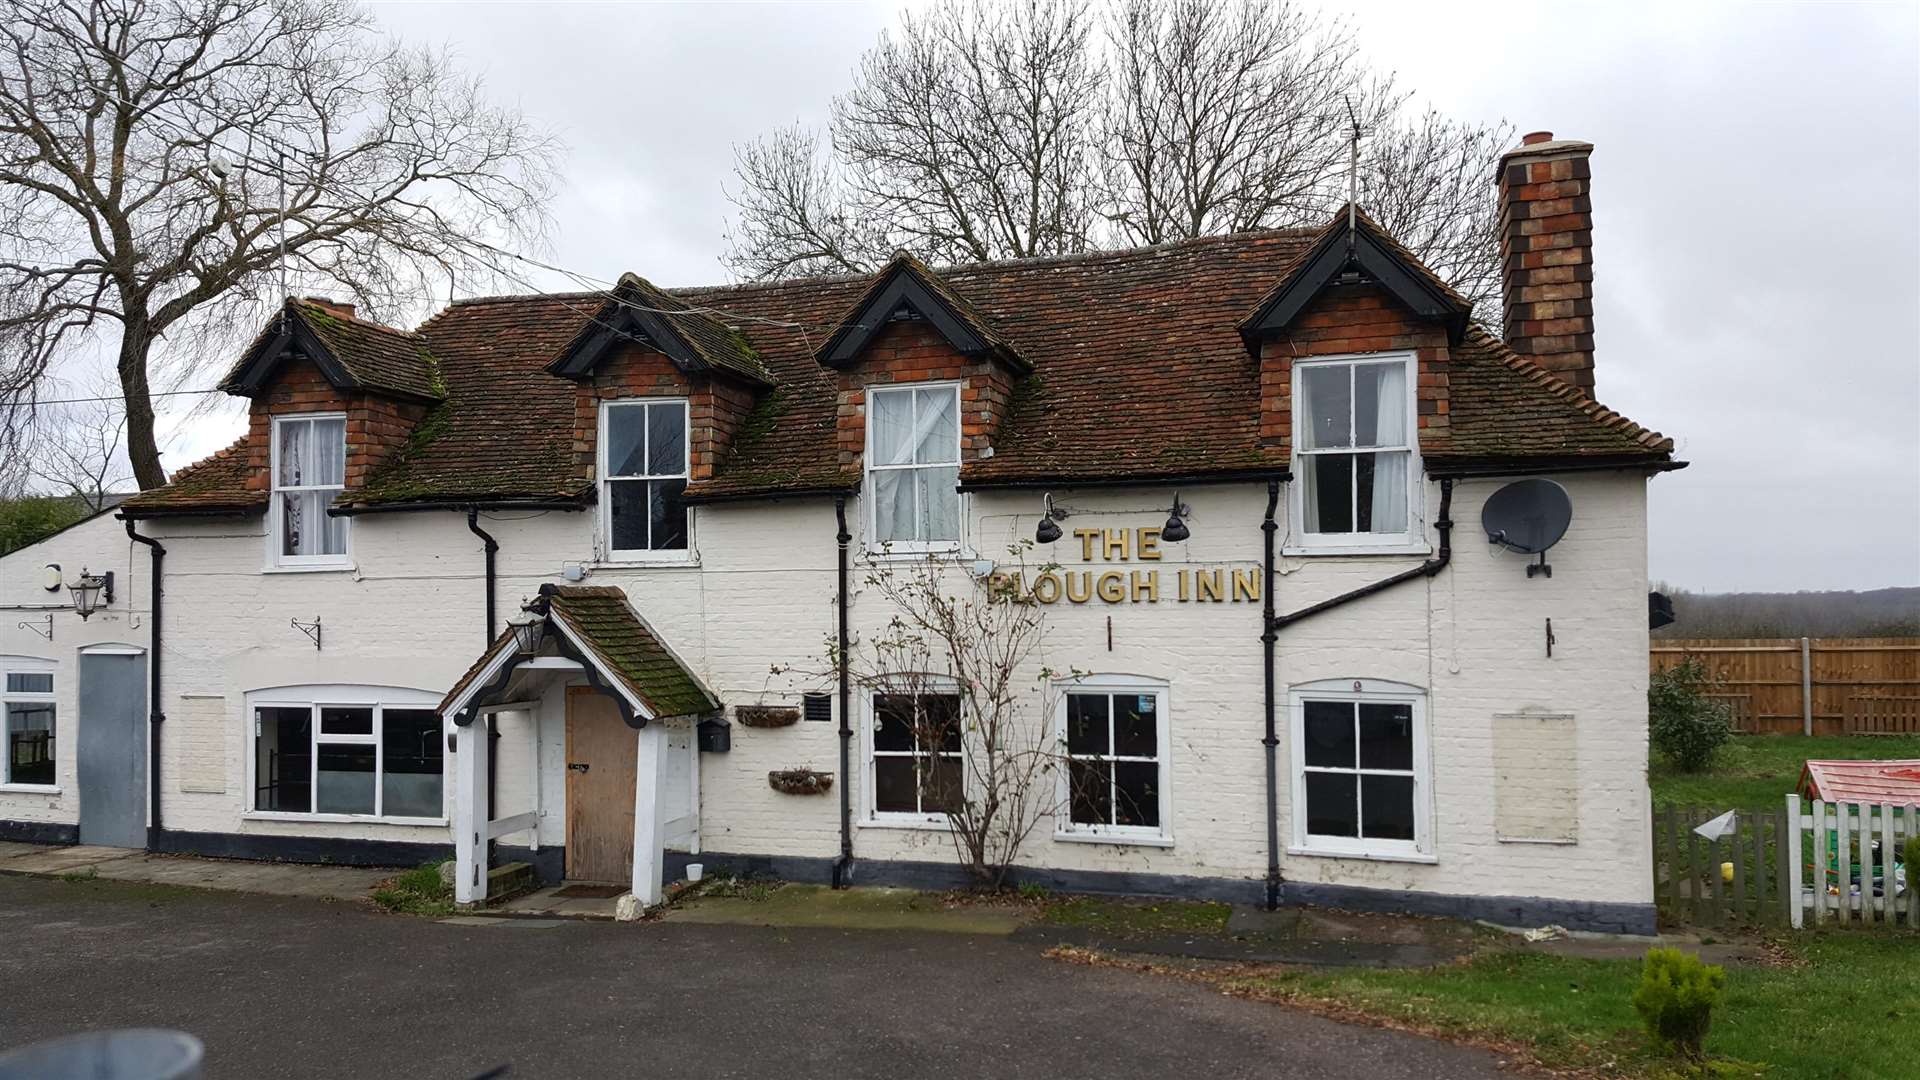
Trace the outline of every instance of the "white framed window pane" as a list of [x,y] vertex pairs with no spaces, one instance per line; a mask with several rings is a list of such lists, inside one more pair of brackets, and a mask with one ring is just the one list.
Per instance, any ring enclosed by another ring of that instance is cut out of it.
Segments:
[[1120,761],[1114,763],[1114,825],[1156,828],[1160,825],[1159,766],[1157,762],[1138,762]]
[[1368,774],[1360,777],[1361,835],[1366,838],[1411,841],[1415,840],[1414,779],[1410,776]]
[[255,771],[255,795],[253,805],[256,810],[305,813],[312,810],[312,709],[304,707],[264,707],[256,710]]
[[872,464],[879,465],[911,464],[913,459],[913,416],[914,394],[911,390],[871,391],[869,417],[872,424]]
[[1301,386],[1304,399],[1299,410],[1301,425],[1297,434],[1302,448],[1309,449],[1352,446],[1351,417],[1351,368],[1346,364],[1303,366],[1301,374]]
[[49,702],[24,702],[14,701],[0,707],[5,713],[5,744],[6,768],[0,779],[19,784],[53,785],[56,781],[55,768],[55,706]]
[[647,436],[648,455],[647,472],[653,476],[672,476],[686,472],[686,408],[679,402],[648,405]]
[[308,459],[310,452],[309,421],[281,420],[276,426],[278,442],[278,470],[276,476],[276,486],[285,487],[306,485],[312,469]]
[[958,541],[960,531],[959,494],[957,490],[958,466],[936,466],[914,470],[915,483],[919,487],[920,525],[918,539],[929,541]]
[[910,470],[887,470],[871,473],[872,495],[875,501],[875,539],[881,543],[915,540],[915,472]]
[[382,815],[389,817],[439,817],[443,812],[444,741],[439,715],[432,709],[387,709],[382,714],[382,757],[381,761]]
[[1408,530],[1408,499],[1407,476],[1409,453],[1402,451],[1354,455],[1356,532],[1400,535]]
[[1358,705],[1359,763],[1362,769],[1413,771],[1414,763],[1412,706],[1405,703],[1363,702]]
[[1352,773],[1328,773],[1310,772],[1305,775],[1307,829],[1310,834],[1325,836],[1358,837],[1360,824],[1357,797],[1357,775]]
[[649,549],[650,495],[650,483],[643,480],[607,481],[611,549],[623,551],[644,550]]
[[957,387],[917,390],[917,413],[915,421],[914,462],[921,464],[940,464],[957,462],[959,457],[958,398]]
[[1345,533],[1354,531],[1353,518],[1353,456],[1342,454],[1320,454],[1303,458],[1303,528],[1310,533]]
[[344,484],[345,450],[345,419],[336,418],[310,420],[307,425],[310,438],[310,458],[311,478],[304,482],[309,484],[339,486]]
[[1380,364],[1363,364],[1354,366],[1354,410],[1355,446],[1406,446],[1407,382],[1407,365],[1403,362]]
[[318,746],[314,811],[318,813],[329,813],[370,815],[375,813],[376,746],[364,743],[346,744],[322,743]]
[[648,543],[651,550],[683,550],[687,547],[688,533],[688,506],[683,497],[687,482],[683,479],[650,481],[646,483],[648,502]]
[[337,492],[329,490],[281,492],[281,554],[289,556],[346,555],[348,523],[346,519],[328,516],[326,512],[335,500]]
[[11,693],[51,693],[53,689],[53,677],[51,672],[9,672],[5,679],[5,691]]
[[643,405],[618,405],[607,407],[605,411],[606,420],[607,476],[641,476],[647,473],[646,457],[648,409]]
[[375,732],[372,707],[348,707],[328,706],[321,709],[321,735],[371,735]]
[[1336,701],[1305,701],[1303,705],[1303,761],[1310,768],[1331,768],[1352,769],[1357,766],[1355,711],[1353,703]]

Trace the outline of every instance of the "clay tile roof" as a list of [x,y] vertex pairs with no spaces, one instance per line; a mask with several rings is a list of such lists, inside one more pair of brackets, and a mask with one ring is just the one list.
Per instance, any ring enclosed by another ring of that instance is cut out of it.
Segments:
[[720,702],[668,649],[628,602],[624,591],[614,586],[548,586],[542,587],[552,617],[566,624],[614,677],[635,694],[658,719],[708,715],[720,711]]
[[1828,801],[1907,804],[1920,802],[1920,759],[1884,759],[1880,760],[1805,760],[1798,790],[1807,797]]
[[898,250],[870,280],[870,284],[853,303],[832,334],[815,353],[815,359],[824,364],[836,364],[832,354],[850,337],[863,339],[870,336],[892,312],[872,310],[873,305],[888,293],[896,277],[904,273],[916,282],[970,334],[982,344],[981,352],[998,357],[1018,371],[1027,372],[1031,367],[1021,353],[979,308],[940,274],[905,250]]
[[[901,261],[976,331],[1017,352],[1031,369],[1015,379],[1006,417],[993,438],[994,456],[966,462],[960,474],[965,485],[1096,480],[1172,480],[1195,476],[1272,475],[1289,467],[1289,448],[1262,443],[1259,426],[1260,370],[1238,333],[1241,322],[1327,233],[1319,228],[1254,232],[1123,251],[939,268]],[[606,292],[479,299],[457,302],[410,335],[434,358],[444,394],[401,450],[340,501],[351,507],[423,501],[591,500],[593,487],[573,449],[576,384],[547,370],[551,361],[613,310]],[[763,386],[714,477],[688,487],[692,500],[853,489],[860,477],[841,468],[837,431],[837,374],[816,360],[821,346],[870,295],[878,279],[865,275],[660,291],[631,278],[632,297],[643,295],[715,365],[741,374],[749,350]],[[1448,437],[1425,455],[1434,470],[1574,463],[1663,466],[1671,460],[1672,441],[1639,426],[1514,353],[1484,328],[1470,325],[1452,354]],[[195,476],[202,500],[260,505],[244,492],[244,474],[229,462],[205,472],[182,470],[180,484]],[[214,477],[230,476],[232,492],[213,496]],[[156,508],[171,497],[148,492],[141,500]]]
[[246,439],[242,438],[225,449],[176,471],[165,486],[135,495],[121,503],[119,509],[122,516],[132,518],[184,513],[250,512],[266,506],[266,493],[247,490],[248,455]]
[[685,370],[718,369],[766,386],[773,380],[751,344],[736,327],[631,273],[622,275],[618,283],[548,367],[557,374],[566,374],[568,355],[599,334],[632,335],[626,327],[638,325],[656,337],[670,338],[653,343]]
[[439,400],[443,395],[434,358],[417,334],[337,314],[320,306],[296,301],[291,305],[333,356],[363,388],[429,400]]

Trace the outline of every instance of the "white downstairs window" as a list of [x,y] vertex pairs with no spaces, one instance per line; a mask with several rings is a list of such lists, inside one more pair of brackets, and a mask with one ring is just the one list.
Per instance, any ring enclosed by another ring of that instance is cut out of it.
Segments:
[[870,506],[870,548],[898,552],[933,552],[957,550],[961,537],[961,498],[957,489],[960,456],[959,385],[951,383],[868,389],[865,500]]
[[51,789],[56,785],[54,673],[51,663],[28,658],[0,657],[0,733],[4,733],[4,754],[0,756],[0,787]]
[[1295,853],[1426,860],[1431,857],[1430,800],[1431,780],[1428,756],[1424,693],[1412,686],[1364,679],[1318,682],[1294,687],[1290,693],[1293,774],[1291,808]]
[[1067,767],[1057,770],[1059,807],[1055,830],[1057,839],[1162,844],[1170,840],[1171,797],[1168,783],[1170,734],[1166,683],[1126,676],[1088,675],[1062,685],[1059,712],[1059,736]]
[[1295,360],[1294,369],[1293,518],[1298,546],[1308,549],[1361,549],[1412,545],[1415,541],[1421,470],[1416,445],[1415,386],[1417,367],[1413,354],[1378,354],[1362,356]]
[[345,448],[345,417],[339,413],[274,417],[272,424],[271,474],[273,479],[269,529],[271,564],[284,568],[342,567],[349,564],[350,519],[326,514],[344,488]]
[[436,695],[392,688],[292,687],[249,696],[253,721],[252,808],[254,814],[433,822],[445,819],[444,736]]

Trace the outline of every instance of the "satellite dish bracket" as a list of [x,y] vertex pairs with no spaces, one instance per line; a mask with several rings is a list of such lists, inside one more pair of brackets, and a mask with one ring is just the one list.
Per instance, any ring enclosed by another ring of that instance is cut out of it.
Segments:
[[1546,562],[1546,551],[1537,552],[1537,561],[1527,566],[1527,576],[1531,579],[1537,575],[1552,578],[1552,566]]

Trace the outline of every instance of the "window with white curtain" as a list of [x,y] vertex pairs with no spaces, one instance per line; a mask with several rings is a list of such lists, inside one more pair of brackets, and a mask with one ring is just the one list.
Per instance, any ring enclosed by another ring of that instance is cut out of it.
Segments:
[[346,565],[349,555],[350,519],[326,514],[343,489],[345,460],[345,417],[339,413],[275,417],[273,421],[271,470],[273,481],[270,530],[274,563],[283,567]]
[[1419,479],[1414,408],[1415,360],[1408,354],[1296,361],[1294,382],[1294,487],[1296,531],[1302,544],[1327,546],[1409,543],[1413,538]]
[[617,561],[671,561],[689,559],[690,510],[683,496],[690,476],[688,446],[689,408],[687,400],[675,399],[610,401],[602,407],[601,428],[603,547],[608,558]]
[[961,500],[957,488],[960,452],[959,389],[958,384],[932,384],[868,390],[865,500],[871,505],[870,528],[871,546],[898,551],[954,550],[960,542]]

